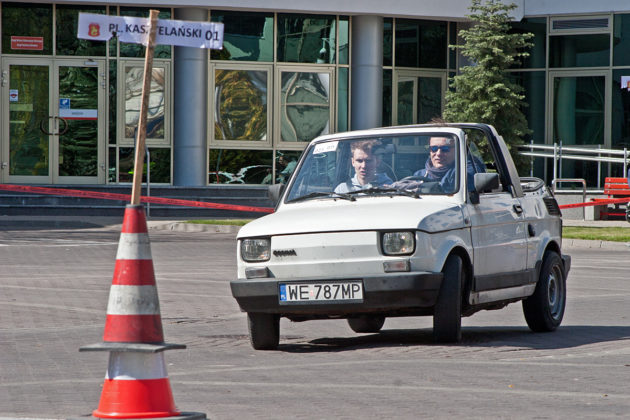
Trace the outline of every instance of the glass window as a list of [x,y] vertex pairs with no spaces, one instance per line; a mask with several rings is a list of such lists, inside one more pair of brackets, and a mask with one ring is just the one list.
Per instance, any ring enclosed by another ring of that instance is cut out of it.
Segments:
[[56,55],[86,56],[105,56],[107,43],[102,41],[91,41],[77,38],[78,22],[78,16],[79,12],[101,14],[105,14],[105,7],[97,7],[87,8],[83,6],[79,6],[57,5],[56,10]]
[[[301,151],[276,151],[276,161],[274,183],[287,183],[290,176],[295,170],[301,154]],[[262,181],[263,184],[267,184],[271,183],[271,173]]]
[[[166,129],[165,112],[166,108],[165,87],[167,76],[165,65],[154,64],[152,71],[149,100],[147,115],[147,127],[146,140],[148,144],[153,143],[164,143],[169,141],[168,137],[165,133]],[[139,64],[125,64],[124,69],[124,131],[123,138],[126,143],[133,143],[136,137],[140,114],[144,68]]]
[[392,45],[393,39],[393,18],[384,18],[383,26],[383,66],[391,66],[393,61],[392,60],[393,52],[392,54],[393,49]]
[[117,97],[117,61],[112,59],[109,63],[109,144],[116,144],[117,128],[117,110],[118,106]]
[[222,22],[224,25],[224,41],[222,50],[211,50],[211,59],[220,60],[254,61],[269,62],[273,62],[273,14],[269,13],[263,13],[220,11],[211,11],[211,22]]
[[382,108],[383,106],[382,115],[382,126],[392,126],[392,82],[392,70],[384,69],[383,72],[383,97]]
[[[450,22],[449,27],[449,45],[457,45],[457,22]],[[456,49],[452,48],[448,48],[449,66],[449,70],[453,70],[457,69],[457,53]]]
[[524,89],[525,101],[528,105],[522,109],[526,116],[528,122],[528,126],[533,132],[526,140],[534,139],[536,143],[544,143],[545,113],[545,71],[536,71],[534,72],[518,72],[510,74],[516,83]]
[[331,74],[327,72],[318,73],[312,72],[284,71],[281,74],[280,108],[281,140],[292,142],[307,142],[320,135],[330,133],[330,96]]
[[210,149],[209,154],[209,163],[208,182],[211,184],[262,184],[264,180],[270,176],[272,169],[273,152],[270,150],[246,150],[224,149]]
[[550,36],[549,67],[584,67],[609,66],[610,38],[609,34],[590,34],[588,35],[580,35]]
[[284,62],[315,63],[335,63],[336,35],[336,20],[335,16],[309,15],[278,14],[278,38],[277,61]]
[[349,64],[349,55],[350,51],[349,40],[349,16],[339,16],[339,57],[338,64]]
[[630,68],[613,70],[612,85],[612,144],[614,148],[630,148],[630,91],[627,86],[621,86],[621,76],[630,77]]
[[531,33],[535,36],[530,40],[534,45],[528,50],[529,56],[522,59],[522,63],[514,68],[545,68],[546,48],[546,35],[547,31],[546,24],[546,18],[524,18],[522,21],[511,24],[512,28],[511,33]]
[[[145,57],[145,50],[144,46],[140,44],[124,43],[120,43],[120,57]],[[145,8],[120,7],[120,16],[127,16],[147,18],[149,17],[149,9]],[[156,45],[154,51],[154,58],[171,58],[171,45]],[[158,19],[171,19],[171,9],[158,9],[159,12]],[[109,42],[113,42],[114,38]]]
[[348,120],[349,114],[348,104],[349,98],[349,84],[348,75],[349,71],[348,68],[338,68],[338,93],[337,100],[338,104],[337,109],[337,132],[348,131],[349,129],[349,124]]
[[231,140],[260,141],[268,139],[268,92],[269,72],[265,70],[245,70],[215,69],[214,105],[215,109],[214,136],[215,140]]
[[[171,148],[149,148],[150,162],[150,183],[165,183],[170,184],[171,180],[170,174],[171,170]],[[118,182],[125,183],[132,183],[135,163],[135,149],[128,147],[121,147],[119,150],[119,177]],[[112,150],[115,153],[116,148],[110,148],[109,176],[110,180],[115,176],[115,161],[112,163]],[[144,159],[142,182],[147,182],[147,157],[145,154]]]
[[627,53],[630,51],[630,14],[623,14],[621,15],[615,15],[614,18],[613,43],[613,65],[615,66],[630,65],[630,54]]
[[447,26],[446,22],[397,19],[395,33],[395,57],[396,66],[431,68],[446,68],[447,44]]
[[[374,196],[391,195],[407,195],[411,192],[422,195],[441,195],[454,193],[459,189],[458,160],[458,139],[450,134],[425,132],[421,134],[343,139],[317,143],[306,151],[301,165],[295,174],[287,195],[287,203],[313,199],[358,199],[369,199]],[[415,179],[403,179],[410,176],[419,177]]]
[[117,147],[110,147],[108,150],[108,166],[107,183],[117,183],[116,168],[116,159]]
[[2,52],[5,54],[29,54],[48,55],[52,54],[52,25],[53,21],[52,16],[52,5],[48,5],[24,3],[12,3],[2,2]]

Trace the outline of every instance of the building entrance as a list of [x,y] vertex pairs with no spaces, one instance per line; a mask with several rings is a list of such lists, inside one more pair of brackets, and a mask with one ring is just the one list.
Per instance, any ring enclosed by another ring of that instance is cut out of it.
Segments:
[[78,60],[15,58],[4,58],[2,70],[2,98],[4,106],[2,110],[2,168],[0,180],[7,183],[80,184],[96,184],[105,183],[105,143],[104,139],[106,115],[105,108],[106,74],[104,60]]
[[394,98],[393,121],[394,125],[402,125],[423,123],[427,123],[433,118],[441,116],[442,112],[444,97],[444,93],[446,89],[446,72],[407,70],[398,70],[394,72]]

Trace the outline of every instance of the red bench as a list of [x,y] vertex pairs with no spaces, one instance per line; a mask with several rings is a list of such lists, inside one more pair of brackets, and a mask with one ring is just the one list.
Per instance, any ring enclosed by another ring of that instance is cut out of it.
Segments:
[[[609,198],[607,199],[628,197],[630,202],[630,188],[627,178],[613,177],[605,177],[604,193]],[[626,217],[626,209],[620,207],[624,204],[616,204],[611,205],[614,207],[608,208],[608,207],[601,211],[600,212],[600,218],[603,219],[608,218],[608,216],[617,216]],[[605,199],[593,199],[593,201],[600,201]]]

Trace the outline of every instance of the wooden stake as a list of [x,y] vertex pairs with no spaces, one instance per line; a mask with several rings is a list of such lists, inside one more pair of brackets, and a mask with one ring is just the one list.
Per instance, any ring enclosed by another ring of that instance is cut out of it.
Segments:
[[150,10],[150,29],[148,41],[145,52],[145,60],[141,103],[137,137],[135,148],[135,158],[133,180],[131,199],[131,204],[136,205],[140,204],[142,179],[146,139],[147,116],[152,76],[152,71],[158,15],[159,10]]

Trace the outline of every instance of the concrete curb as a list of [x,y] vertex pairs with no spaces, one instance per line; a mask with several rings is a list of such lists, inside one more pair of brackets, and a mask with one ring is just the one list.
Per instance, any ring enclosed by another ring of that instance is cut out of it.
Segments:
[[562,243],[563,247],[572,248],[598,248],[618,250],[630,250],[630,242],[617,242],[609,241],[593,240],[589,240],[571,239],[563,238]]
[[225,233],[237,233],[242,226],[234,225],[218,225],[204,224],[180,222],[149,222],[148,230],[166,230],[182,232],[202,232]]

